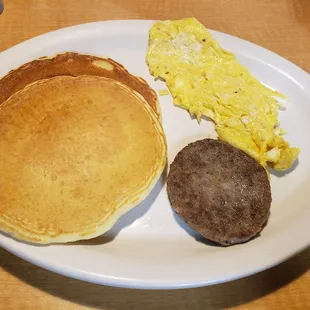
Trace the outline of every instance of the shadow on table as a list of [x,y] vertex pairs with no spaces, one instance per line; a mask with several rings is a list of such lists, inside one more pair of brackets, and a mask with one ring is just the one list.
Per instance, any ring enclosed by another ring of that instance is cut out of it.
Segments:
[[296,0],[292,2],[293,4],[293,11],[295,16],[296,22],[303,25],[303,28],[307,29],[308,32],[310,32],[310,1],[308,0]]
[[110,310],[141,309],[146,310],[169,309],[188,309],[227,308],[236,306],[247,303],[260,298],[275,291],[301,276],[310,269],[309,259],[310,249],[307,250],[286,262],[267,271],[246,278],[223,284],[194,289],[162,291],[150,291],[123,289],[102,286],[83,282],[65,277],[45,270],[23,261],[1,248],[0,253],[0,264],[4,270],[23,281],[32,286],[48,293],[69,301],[79,304],[100,309]]
[[309,20],[310,18],[310,1],[308,0],[297,0],[293,2],[294,4],[294,9],[297,20],[305,24],[306,25],[310,26]]

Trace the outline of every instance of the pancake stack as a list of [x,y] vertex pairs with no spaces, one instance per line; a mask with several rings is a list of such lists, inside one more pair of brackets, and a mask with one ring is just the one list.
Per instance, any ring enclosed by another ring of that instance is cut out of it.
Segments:
[[160,113],[156,94],[143,79],[133,76],[121,65],[110,59],[72,53],[65,53],[51,58],[45,57],[29,63],[9,73],[0,80],[0,170],[0,230],[22,240],[42,244],[74,241],[93,238],[109,230],[120,217],[148,196],[162,173],[166,164],[167,147],[164,132],[160,120]]

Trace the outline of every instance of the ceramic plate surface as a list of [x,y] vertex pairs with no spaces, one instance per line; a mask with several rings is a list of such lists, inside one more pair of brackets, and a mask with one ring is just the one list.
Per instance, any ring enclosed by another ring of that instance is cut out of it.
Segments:
[[[0,245],[16,255],[32,263],[55,272],[86,281],[113,286],[141,288],[162,289],[192,287],[207,285],[228,281],[261,271],[277,264],[309,246],[310,242],[309,226],[310,222],[310,139],[310,76],[292,63],[261,47],[229,35],[213,31],[211,32],[223,47],[235,53],[240,61],[249,68],[253,75],[266,85],[287,95],[290,100],[285,111],[281,111],[279,116],[282,126],[288,132],[286,139],[301,150],[298,162],[287,174],[272,174],[271,181],[273,200],[269,222],[259,237],[247,243],[225,248],[214,246],[205,242],[173,213],[168,200],[163,176],[149,197],[142,203],[120,219],[111,231],[95,239],[74,244],[42,246],[29,245],[0,234]],[[131,73],[144,77],[156,91],[166,88],[163,82],[154,81],[145,63],[145,56],[148,43],[148,33],[153,21],[110,21],[80,25],[55,31],[24,42],[0,54],[0,77],[10,70],[38,57],[69,51],[73,51],[111,57],[125,66]],[[162,110],[163,124],[167,137],[169,152],[168,159],[170,164],[178,151],[190,142],[203,138],[215,136],[213,123],[203,120],[200,125],[185,111],[173,106],[171,95],[159,97]]]

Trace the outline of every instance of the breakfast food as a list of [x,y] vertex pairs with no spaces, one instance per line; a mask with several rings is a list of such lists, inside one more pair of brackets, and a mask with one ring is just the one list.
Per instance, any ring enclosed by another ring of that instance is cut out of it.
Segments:
[[189,111],[190,115],[195,115],[199,121],[202,115],[206,116],[213,120],[219,139],[225,141],[247,153],[265,167],[270,166],[276,170],[283,171],[290,168],[299,154],[299,149],[291,146],[281,137],[284,131],[279,128],[278,115],[278,105],[277,97],[284,97],[281,94],[268,88],[255,79],[246,68],[239,63],[233,54],[223,49],[214,39],[203,25],[193,18],[187,18],[183,20],[156,22],[149,31],[149,46],[146,58],[150,71],[156,78],[160,77],[165,81],[174,99],[175,104]]
[[52,57],[43,57],[27,63],[16,69],[11,71],[0,80],[0,104],[6,100],[12,95],[26,86],[34,82],[44,79],[59,76],[76,76],[74,77],[85,75],[96,76],[100,76],[113,79],[122,83],[131,88],[144,97],[144,98],[152,108],[157,115],[160,115],[160,110],[156,94],[154,90],[150,88],[146,81],[139,77],[131,75],[122,65],[111,59],[91,55],[87,55],[71,52],[68,52],[56,55]]
[[124,84],[108,78],[93,76],[59,76],[36,82],[17,92],[0,105],[0,230],[8,233],[20,239],[36,243],[48,243],[73,241],[95,237],[110,229],[120,216],[135,206],[148,195],[159,178],[165,166],[167,149],[164,132],[157,116],[141,95]]
[[167,180],[167,189],[169,198],[174,209],[185,222],[203,236],[220,244],[226,246],[247,241],[258,234],[262,229],[267,220],[272,199],[267,173],[263,167],[247,154],[225,142],[211,139],[204,139],[190,144],[179,152],[171,165]]

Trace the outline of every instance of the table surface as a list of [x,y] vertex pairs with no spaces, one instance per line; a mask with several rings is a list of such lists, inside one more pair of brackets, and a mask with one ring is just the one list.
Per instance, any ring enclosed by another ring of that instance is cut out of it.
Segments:
[[[194,15],[209,28],[232,34],[263,46],[290,60],[310,73],[310,0],[191,0],[150,1],[140,0],[92,0],[88,1],[78,0],[40,0],[14,1],[4,0],[5,9],[0,18],[0,52],[22,41],[46,32],[67,26],[81,23],[113,19],[175,19]],[[310,248],[286,262],[269,270],[253,276],[232,282],[203,288],[173,291],[142,291],[105,287],[67,278],[47,271],[23,261],[0,248],[0,307],[5,304],[5,309],[83,309],[95,308],[112,310],[130,309],[138,310],[161,309],[199,310],[228,308],[239,309],[310,309]]]

